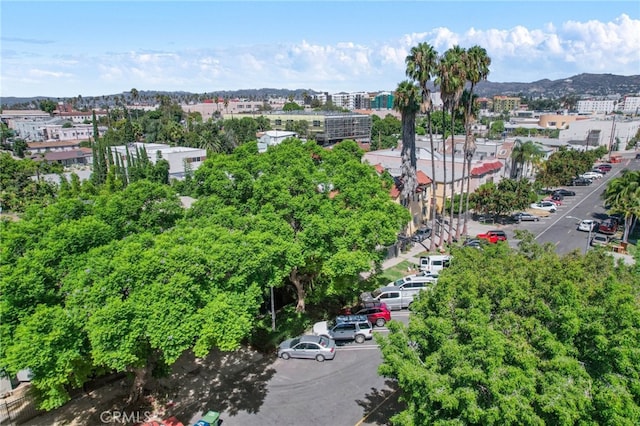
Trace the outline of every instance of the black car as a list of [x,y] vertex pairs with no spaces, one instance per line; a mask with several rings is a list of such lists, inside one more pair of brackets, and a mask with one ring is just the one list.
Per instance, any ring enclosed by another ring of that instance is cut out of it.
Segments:
[[588,186],[592,184],[592,182],[590,179],[582,178],[577,178],[572,181],[572,186]]
[[416,231],[415,236],[414,234],[411,240],[415,242],[419,242],[423,241],[431,236],[432,231],[430,228],[422,227]]
[[553,193],[551,197],[552,200],[558,201],[562,201],[564,198],[564,196],[558,193]]
[[541,219],[537,216],[529,213],[524,212],[520,212],[513,215],[512,214],[512,219],[517,222],[526,221],[538,221]]
[[573,191],[567,190],[562,188],[554,190],[552,195],[555,194],[559,194],[563,196],[574,196],[577,194]]
[[636,160],[640,159],[640,153],[636,154],[635,158]]

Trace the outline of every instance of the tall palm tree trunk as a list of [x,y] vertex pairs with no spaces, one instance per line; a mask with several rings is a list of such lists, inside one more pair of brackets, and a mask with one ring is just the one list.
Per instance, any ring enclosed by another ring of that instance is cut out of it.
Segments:
[[[463,206],[465,199],[465,183],[467,166],[467,161],[471,162],[468,158],[469,138],[468,132],[466,132],[464,145],[463,152],[463,163],[461,179],[461,193],[460,202],[458,208],[458,220],[457,233],[458,239],[460,236],[460,219],[463,213]],[[466,234],[466,214],[465,214],[462,232],[463,235]],[[467,192],[469,191],[468,186],[469,182],[467,182]]]
[[429,129],[430,141],[430,146],[431,166],[432,170],[431,181],[431,197],[430,202],[431,226],[432,234],[430,240],[430,251],[434,251],[435,247],[435,235],[434,235],[436,223],[436,211],[437,207],[436,188],[436,179],[435,156],[434,149],[433,132],[431,120],[431,113],[429,110],[427,113],[427,121]]
[[[442,132],[443,174],[443,193],[440,220],[441,220],[440,227],[441,232],[440,235],[439,246],[442,247],[444,243],[444,234],[445,230],[444,217],[446,213],[447,187],[447,179],[446,156],[446,128],[445,123],[446,121],[445,110],[444,106],[442,112],[443,118],[442,123],[443,127]],[[450,229],[446,231],[450,233]]]
[[[455,151],[454,128],[454,109],[452,106],[451,113],[451,167],[451,205],[450,209],[449,232],[448,241],[451,245],[453,237],[452,226],[453,228],[454,211],[455,203],[454,205],[455,193]],[[456,225],[456,234],[455,238],[457,239],[459,236],[457,231],[458,227]]]

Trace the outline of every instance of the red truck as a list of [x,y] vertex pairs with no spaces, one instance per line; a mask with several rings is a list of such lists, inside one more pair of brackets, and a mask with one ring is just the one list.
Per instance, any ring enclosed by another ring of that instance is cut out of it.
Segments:
[[498,242],[499,241],[506,241],[507,237],[505,232],[501,230],[490,230],[485,233],[479,234],[475,238],[487,240],[490,243],[494,244]]

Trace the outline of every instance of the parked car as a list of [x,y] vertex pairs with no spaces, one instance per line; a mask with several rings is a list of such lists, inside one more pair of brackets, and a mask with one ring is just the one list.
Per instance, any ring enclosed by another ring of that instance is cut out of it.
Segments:
[[373,326],[364,315],[346,315],[337,317],[332,321],[323,321],[315,323],[313,327],[313,335],[329,337],[334,340],[355,340],[356,343],[362,343],[366,340],[370,340],[373,336],[372,331]]
[[607,236],[603,235],[595,234],[590,243],[591,246],[605,246],[609,243],[609,239]]
[[314,359],[319,362],[326,360],[330,360],[335,358],[335,350],[336,346],[335,341],[325,336],[308,335],[298,336],[298,337],[286,340],[279,345],[278,350],[278,357],[286,360],[293,358]]
[[557,206],[558,206],[562,205],[562,201],[559,199],[554,198],[550,197],[546,197],[548,198],[544,198],[543,201],[547,201],[551,202]]
[[530,207],[533,209],[537,209],[547,211],[552,213],[556,211],[557,207],[553,202],[549,201],[542,201],[540,202],[531,204]]
[[618,228],[618,225],[616,220],[609,218],[601,222],[598,228],[598,232],[605,234],[611,235],[616,233]]
[[568,190],[561,188],[560,188],[553,191],[552,195],[555,194],[559,194],[563,196],[574,196],[577,194],[573,191]]
[[540,219],[539,217],[529,213],[525,212],[519,212],[517,213],[516,213],[511,216],[512,220],[519,222],[524,221],[539,221]]
[[640,153],[638,153],[637,155],[636,153],[635,159],[638,160],[640,159]]
[[470,247],[478,249],[482,249],[482,245],[487,243],[487,241],[486,240],[482,240],[475,238],[471,238],[466,240],[465,240],[463,244],[463,247]]
[[420,287],[437,282],[438,275],[434,273],[429,273],[421,272],[418,274],[406,276],[388,284],[388,286],[394,286],[407,289],[410,288],[407,284],[421,284],[414,287]]
[[406,292],[394,286],[387,286],[376,289],[372,292],[365,292],[360,295],[360,300],[363,302],[377,301],[382,302],[387,306],[389,310],[397,310],[409,307],[413,301],[416,293]]
[[578,177],[580,177],[584,179],[591,179],[591,180],[595,179],[599,179],[603,177],[603,174],[601,173],[591,171],[589,172],[583,173],[583,174]]
[[412,241],[417,242],[421,242],[430,237],[432,233],[432,229],[425,227],[420,227],[412,237]]
[[580,178],[573,179],[571,183],[572,186],[588,186],[592,184],[592,180],[590,179],[583,178],[579,177]]
[[597,230],[599,224],[597,221],[589,219],[585,219],[580,222],[577,229],[581,231],[591,232]]
[[595,165],[594,168],[596,168],[606,173],[612,170],[612,166],[609,164],[605,164],[607,163],[603,164]]
[[481,234],[476,235],[477,240],[478,239],[482,239],[486,240],[490,243],[496,243],[499,241],[506,241],[507,237],[505,232],[501,230],[491,230]]
[[390,311],[384,303],[380,303],[377,307],[370,307],[362,309],[356,312],[356,315],[362,315],[366,316],[369,322],[374,325],[378,327],[383,327],[387,322],[391,320],[391,315]]

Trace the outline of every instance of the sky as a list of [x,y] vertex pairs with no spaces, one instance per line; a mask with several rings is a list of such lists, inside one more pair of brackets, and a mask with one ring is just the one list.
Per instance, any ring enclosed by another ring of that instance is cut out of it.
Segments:
[[21,1],[1,0],[0,5],[0,97],[57,97],[98,96],[128,92],[132,89],[208,93],[229,90],[269,88],[314,90],[331,93],[394,90],[405,78],[405,59],[411,48],[422,42],[428,42],[441,54],[456,44],[464,48],[478,45],[485,48],[491,59],[489,82],[531,82],[543,79],[563,79],[582,73],[608,73],[627,76],[640,74],[640,2],[636,0],[620,1],[554,1],[546,0],[458,1],[454,0],[404,1],[193,1]]

